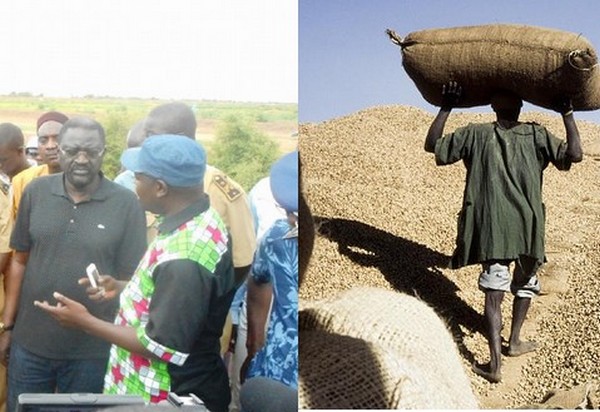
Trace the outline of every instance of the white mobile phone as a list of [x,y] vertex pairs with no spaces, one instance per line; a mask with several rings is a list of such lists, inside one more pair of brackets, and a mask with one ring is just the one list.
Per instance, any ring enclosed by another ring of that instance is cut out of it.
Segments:
[[98,287],[99,277],[99,273],[94,263],[92,263],[86,267],[86,272],[89,280],[92,287],[96,288]]

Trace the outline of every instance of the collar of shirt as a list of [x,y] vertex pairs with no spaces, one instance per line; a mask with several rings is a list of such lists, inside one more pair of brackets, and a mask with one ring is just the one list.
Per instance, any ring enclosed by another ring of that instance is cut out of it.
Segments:
[[[102,172],[99,172],[101,180],[98,188],[91,196],[89,201],[93,200],[100,201],[104,200],[109,196],[110,189],[106,182],[107,182]],[[70,199],[64,188],[64,173],[60,173],[56,174],[57,178],[52,182],[51,187],[51,193],[54,195],[61,196]]]
[[210,205],[208,196],[205,193],[200,199],[178,213],[174,215],[164,217],[158,226],[158,230],[160,234],[172,232],[184,223],[190,220],[196,216],[207,211]]

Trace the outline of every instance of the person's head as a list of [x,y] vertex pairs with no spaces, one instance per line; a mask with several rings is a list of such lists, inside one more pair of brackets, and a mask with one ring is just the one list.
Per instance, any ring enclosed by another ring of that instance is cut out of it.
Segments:
[[522,98],[515,93],[505,89],[499,90],[494,93],[491,98],[491,106],[499,119],[513,120],[516,121],[518,119],[522,105]]
[[197,125],[195,116],[191,108],[184,103],[178,102],[174,102],[161,105],[151,110],[144,122],[144,135],[147,137],[154,135],[163,135],[165,134],[186,136],[194,140]]
[[125,168],[134,172],[136,177],[136,192],[144,209],[157,214],[168,215],[175,209],[195,202],[203,192],[203,181],[206,168],[206,153],[203,147],[196,141],[184,136],[168,135],[155,135],[146,139],[140,148],[134,148],[126,150],[121,157],[121,162]]
[[126,143],[127,148],[140,147],[147,136],[144,133],[144,118],[133,125],[127,134]]
[[84,191],[99,179],[103,158],[105,151],[105,132],[102,126],[96,121],[92,119],[84,117],[75,117],[65,122],[62,127],[58,136],[59,158],[61,169],[64,171],[67,182],[78,191]]
[[270,171],[270,185],[273,196],[278,205],[282,207],[288,214],[298,214],[298,162],[299,154],[297,150],[283,156],[272,165]]
[[38,154],[42,162],[48,165],[49,169],[53,173],[60,171],[60,165],[58,153],[58,136],[63,125],[68,119],[68,117],[60,112],[51,111],[43,114],[37,119]]
[[10,178],[28,167],[27,159],[25,155],[24,138],[22,131],[18,126],[10,123],[2,123],[0,126],[0,170]]
[[283,156],[271,166],[270,175],[270,189],[277,204],[286,211],[289,223],[294,226],[298,226],[298,151],[297,150]]
[[41,160],[39,156],[38,149],[38,139],[37,135],[28,138],[26,142],[25,148],[25,152],[26,156],[28,159],[37,163],[41,163]]

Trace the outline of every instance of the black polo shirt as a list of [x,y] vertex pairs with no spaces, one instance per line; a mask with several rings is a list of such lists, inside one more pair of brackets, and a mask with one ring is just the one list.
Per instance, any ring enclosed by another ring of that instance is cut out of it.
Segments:
[[76,204],[65,192],[62,173],[36,178],[26,187],[21,201],[10,244],[13,250],[29,253],[22,286],[17,317],[12,339],[34,354],[52,359],[96,359],[108,357],[109,343],[89,335],[82,331],[62,327],[49,315],[32,304],[36,300],[55,303],[52,293],[56,291],[85,305],[94,316],[113,322],[118,306],[118,300],[95,302],[89,299],[83,286],[77,284],[78,279],[86,276],[85,267],[94,262],[101,274],[109,274],[118,279],[129,279],[135,270],[146,248],[146,234],[145,215],[134,193],[102,177],[100,185],[89,201]]

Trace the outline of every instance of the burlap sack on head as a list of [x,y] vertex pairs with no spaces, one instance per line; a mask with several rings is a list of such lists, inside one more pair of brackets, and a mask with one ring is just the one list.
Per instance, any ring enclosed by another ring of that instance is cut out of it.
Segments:
[[299,409],[445,409],[476,409],[478,405],[467,376],[462,366],[457,348],[445,324],[429,306],[414,297],[377,288],[357,287],[328,300],[303,304],[300,312],[299,325],[300,330]]
[[440,106],[442,86],[452,79],[463,86],[463,94],[458,107],[470,107],[490,104],[490,95],[499,88],[513,91],[530,103],[553,110],[557,99],[565,96],[571,98],[575,110],[595,110],[600,108],[600,72],[597,55],[591,43],[580,34],[533,26],[506,24],[487,25],[425,30],[411,33],[401,39],[393,30],[387,30],[390,39],[401,48],[403,66],[425,99],[433,105]]

